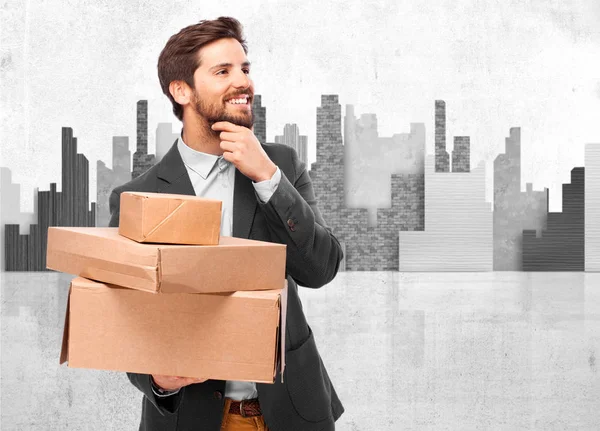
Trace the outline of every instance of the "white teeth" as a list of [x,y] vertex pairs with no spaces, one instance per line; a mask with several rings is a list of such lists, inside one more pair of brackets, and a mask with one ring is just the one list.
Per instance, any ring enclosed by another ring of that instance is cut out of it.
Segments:
[[237,104],[245,104],[247,103],[247,99],[245,98],[241,98],[243,99],[233,99],[229,100],[230,103]]

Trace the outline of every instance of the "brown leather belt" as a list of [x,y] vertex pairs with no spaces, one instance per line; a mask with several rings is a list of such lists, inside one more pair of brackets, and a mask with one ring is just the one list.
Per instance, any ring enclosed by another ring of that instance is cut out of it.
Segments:
[[243,417],[247,417],[258,416],[262,415],[258,399],[249,399],[240,401],[236,401],[232,400],[230,406],[229,413],[241,415]]

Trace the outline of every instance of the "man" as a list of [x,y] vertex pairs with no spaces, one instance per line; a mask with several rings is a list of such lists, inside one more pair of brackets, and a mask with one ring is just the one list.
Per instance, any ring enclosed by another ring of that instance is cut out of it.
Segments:
[[158,59],[158,74],[162,89],[172,103],[174,113],[183,123],[182,134],[159,163],[137,178],[113,191],[110,198],[111,226],[118,226],[120,194],[125,190],[197,195],[223,200],[222,234],[286,244],[288,292],[286,340],[286,366],[282,382],[278,373],[274,384],[210,380],[128,373],[129,380],[144,394],[140,430],[148,431],[221,430],[254,430],[289,431],[334,430],[336,421],[344,411],[317,350],[314,338],[303,313],[297,285],[318,288],[330,282],[336,275],[342,256],[340,244],[326,225],[317,206],[311,181],[306,169],[294,150],[284,145],[259,143],[252,131],[253,121],[252,103],[254,91],[241,24],[233,18],[222,17],[187,27],[169,39]]

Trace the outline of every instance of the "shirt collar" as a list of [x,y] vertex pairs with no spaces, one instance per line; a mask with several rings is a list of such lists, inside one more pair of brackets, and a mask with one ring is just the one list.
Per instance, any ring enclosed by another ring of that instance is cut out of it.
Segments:
[[197,173],[205,180],[206,180],[216,164],[218,164],[219,171],[221,171],[227,168],[229,164],[223,157],[198,151],[191,148],[184,143],[182,137],[180,136],[177,142],[177,146],[184,164]]

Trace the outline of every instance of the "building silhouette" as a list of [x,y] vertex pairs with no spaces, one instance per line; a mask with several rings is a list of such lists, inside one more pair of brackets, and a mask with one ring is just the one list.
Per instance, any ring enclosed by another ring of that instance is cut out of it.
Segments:
[[317,160],[312,165],[310,172],[319,207],[326,222],[340,241],[345,252],[342,268],[349,270],[398,270],[398,231],[403,230],[422,230],[424,213],[424,180],[422,174],[395,174],[388,178],[391,183],[391,208],[377,209],[377,226],[368,226],[368,210],[364,208],[347,208],[345,204],[345,158],[341,130],[341,108],[337,95],[321,95],[321,106],[317,108]]
[[24,213],[20,211],[21,195],[21,184],[13,183],[11,169],[2,166],[0,169],[0,245],[0,270],[5,271],[5,248],[6,246],[4,225],[9,224],[14,224],[19,225],[24,233],[29,231],[29,226],[35,222],[37,210],[37,199],[35,199],[38,190],[34,190],[34,213]]
[[473,171],[464,173],[436,172],[435,159],[433,155],[427,155],[425,166],[425,232],[399,232],[399,271],[435,272],[440,271],[491,271],[493,266],[493,230],[491,204],[485,201],[486,178],[484,161],[480,163]]
[[174,144],[174,143],[180,135],[180,132],[173,132],[171,123],[159,123],[156,130],[156,158],[155,162],[158,163],[168,151]]
[[404,271],[491,271],[493,264],[493,235],[491,206],[485,199],[486,180],[485,165],[482,161],[474,171],[470,171],[470,137],[455,137],[452,158],[452,172],[450,172],[445,144],[446,140],[445,121],[446,114],[444,101],[438,99],[435,104],[435,154],[426,157],[425,167],[424,232],[399,232],[399,270]]
[[585,235],[585,271],[591,271],[600,272],[600,144],[586,144],[585,149]]
[[415,174],[422,176],[424,171],[425,135],[425,126],[421,123],[412,123],[410,127],[410,133],[395,134],[390,137],[380,137],[378,131],[377,118],[375,114],[363,114],[357,119],[352,105],[346,105],[346,113],[344,119],[344,156],[345,178],[345,205],[349,208],[365,208],[369,211],[369,226],[376,226],[378,222],[378,209],[392,207],[391,197],[395,192],[392,188],[391,176]]
[[571,169],[571,183],[563,185],[563,212],[548,212],[547,219],[547,229],[541,231],[541,236],[537,236],[535,230],[523,230],[523,271],[585,271],[585,170],[582,166]]
[[300,160],[308,167],[308,150],[307,148],[308,140],[307,136],[301,135],[299,133],[299,127],[295,124],[285,124],[283,135],[279,135],[275,136],[275,143],[284,144],[290,147],[295,149],[298,155]]
[[5,271],[46,271],[47,230],[49,226],[94,226],[96,217],[96,206],[93,201],[89,211],[89,166],[87,158],[82,154],[77,154],[77,138],[73,137],[72,128],[62,127],[62,192],[57,191],[56,183],[50,183],[50,191],[38,191],[37,198],[37,223],[30,226],[29,234],[20,234],[19,224],[5,224]]
[[137,103],[137,130],[136,151],[133,156],[133,167],[131,179],[133,179],[139,176],[155,164],[155,156],[152,154],[148,154],[148,100],[139,100]]
[[266,107],[262,107],[262,96],[254,94],[253,98],[252,107],[252,111],[254,115],[254,119],[253,132],[256,137],[261,144],[267,143],[266,132]]
[[452,172],[470,172],[470,138],[467,136],[460,137],[454,137],[454,148],[452,152]]
[[543,191],[533,191],[531,183],[527,183],[525,192],[521,192],[521,128],[510,128],[510,135],[505,140],[505,152],[497,156],[494,161],[494,271],[523,271],[523,230],[533,230],[539,232],[546,227],[548,207],[548,188]]
[[442,100],[436,100],[435,103],[435,172],[450,172],[449,159],[449,155],[446,149],[446,103]]
[[112,190],[116,187],[126,183],[131,179],[131,153],[129,149],[129,137],[125,136],[114,136],[112,146],[112,169],[107,167],[103,161],[97,160],[97,211],[96,226],[103,227],[107,227],[110,220],[109,198]]

